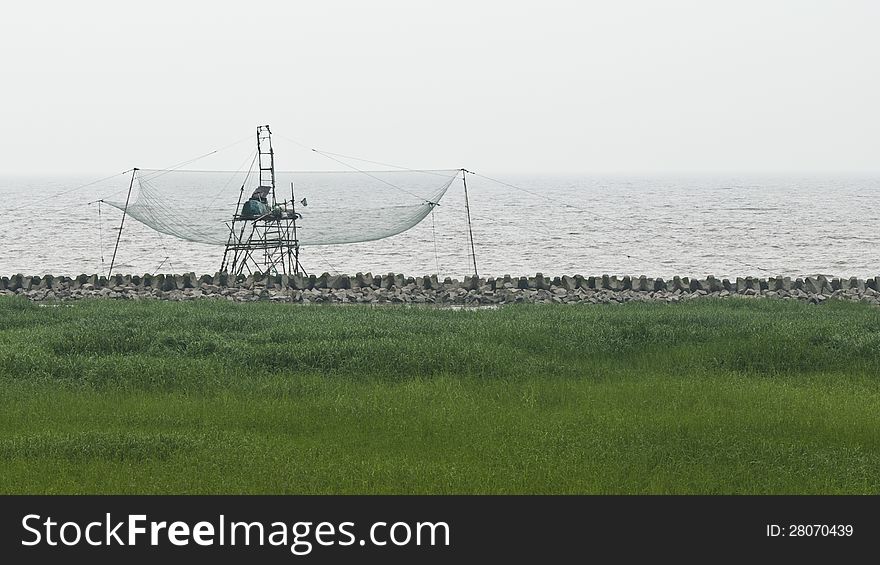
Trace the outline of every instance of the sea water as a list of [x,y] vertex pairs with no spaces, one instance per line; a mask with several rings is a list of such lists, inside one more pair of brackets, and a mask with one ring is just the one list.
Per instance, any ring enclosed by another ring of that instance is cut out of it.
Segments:
[[[482,276],[535,274],[644,275],[657,277],[714,275],[718,277],[784,275],[879,276],[877,232],[880,227],[880,176],[758,176],[754,175],[672,176],[511,175],[497,173],[488,175],[508,185],[470,174],[467,179],[477,271]],[[107,273],[118,234],[121,211],[93,201],[107,196],[108,183],[76,189],[90,178],[75,175],[50,177],[0,176],[0,194],[6,210],[5,236],[0,244],[0,275]],[[302,247],[301,261],[309,273],[401,272],[413,276],[431,273],[459,277],[474,271],[461,181],[455,182],[434,212],[411,230],[383,240],[356,244]],[[181,272],[214,273],[220,266],[224,248],[182,241],[154,231],[128,217],[120,239],[114,272],[129,273]],[[121,175],[113,191],[127,189],[127,179]]]

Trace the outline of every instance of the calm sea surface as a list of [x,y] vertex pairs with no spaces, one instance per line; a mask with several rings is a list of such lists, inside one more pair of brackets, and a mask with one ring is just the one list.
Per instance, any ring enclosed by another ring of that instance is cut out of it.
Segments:
[[[567,274],[672,276],[825,275],[862,277],[880,275],[877,259],[880,244],[876,236],[880,227],[880,177],[646,177],[532,176],[493,174],[497,178],[530,191],[519,191],[478,177],[468,177],[477,264],[481,275]],[[127,187],[127,178],[70,191],[90,178],[79,176],[41,178],[0,176],[0,196],[6,211],[4,237],[0,246],[0,275],[104,273],[109,266],[121,213],[105,204],[100,211],[91,201]],[[441,276],[460,276],[472,271],[461,182],[455,182],[434,213],[410,231],[382,240],[366,243],[302,248],[302,260],[309,273],[401,272],[416,275],[439,272]],[[115,271],[126,273],[181,272],[212,273],[219,268],[223,248],[183,241],[155,232],[129,217],[122,236]]]

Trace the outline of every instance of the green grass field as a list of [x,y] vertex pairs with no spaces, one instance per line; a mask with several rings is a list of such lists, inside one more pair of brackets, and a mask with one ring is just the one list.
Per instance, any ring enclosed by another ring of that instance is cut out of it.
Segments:
[[247,304],[90,301],[41,307],[15,298],[0,300],[0,493],[880,493],[880,309],[834,301],[820,306],[768,300],[735,300],[611,306],[527,306],[475,311],[379,307],[310,307],[263,303]]

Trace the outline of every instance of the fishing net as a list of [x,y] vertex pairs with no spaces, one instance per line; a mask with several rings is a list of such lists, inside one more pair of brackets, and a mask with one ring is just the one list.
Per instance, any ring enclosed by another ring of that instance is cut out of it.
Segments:
[[[416,225],[430,213],[459,174],[459,170],[403,171],[311,172],[276,172],[276,201],[290,201],[295,193],[296,212],[303,216],[297,223],[300,245],[322,245],[371,241],[401,233]],[[155,230],[184,240],[213,245],[225,245],[228,239],[231,219],[238,206],[245,203],[259,184],[258,174],[251,172],[156,170],[143,169],[136,172],[127,214]],[[125,208],[125,198],[104,201],[120,210]]]

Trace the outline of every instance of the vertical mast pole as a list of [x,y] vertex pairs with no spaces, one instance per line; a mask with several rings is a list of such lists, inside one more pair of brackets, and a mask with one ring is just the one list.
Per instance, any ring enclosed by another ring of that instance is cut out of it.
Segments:
[[291,185],[291,202],[293,217],[293,232],[294,240],[293,244],[294,262],[292,272],[299,275],[299,247],[297,230],[296,201],[294,189],[294,183],[292,180]]
[[119,245],[126,216],[134,181],[138,168],[134,168],[132,171],[132,175],[122,216],[114,249],[108,274],[108,279],[112,274],[113,268]]
[[271,132],[268,123],[265,128],[269,135],[268,140],[269,150],[271,182],[272,192],[272,202],[273,206],[277,205],[277,200],[275,191],[276,185],[275,169],[274,158],[274,150],[272,145],[271,136]]
[[[236,207],[231,225],[227,224],[230,231],[224,253],[220,271],[222,272],[226,272],[227,261],[227,257],[230,249],[230,245],[233,244],[235,233],[235,226],[236,216],[240,215],[241,201],[243,196],[246,180],[247,182],[247,176],[245,182],[242,184]],[[251,167],[254,166],[252,162]]]
[[462,168],[461,170],[464,189],[464,194],[467,217],[469,237],[474,269],[474,276],[478,278],[478,273],[476,260],[471,218],[466,180],[466,174],[471,172]]

